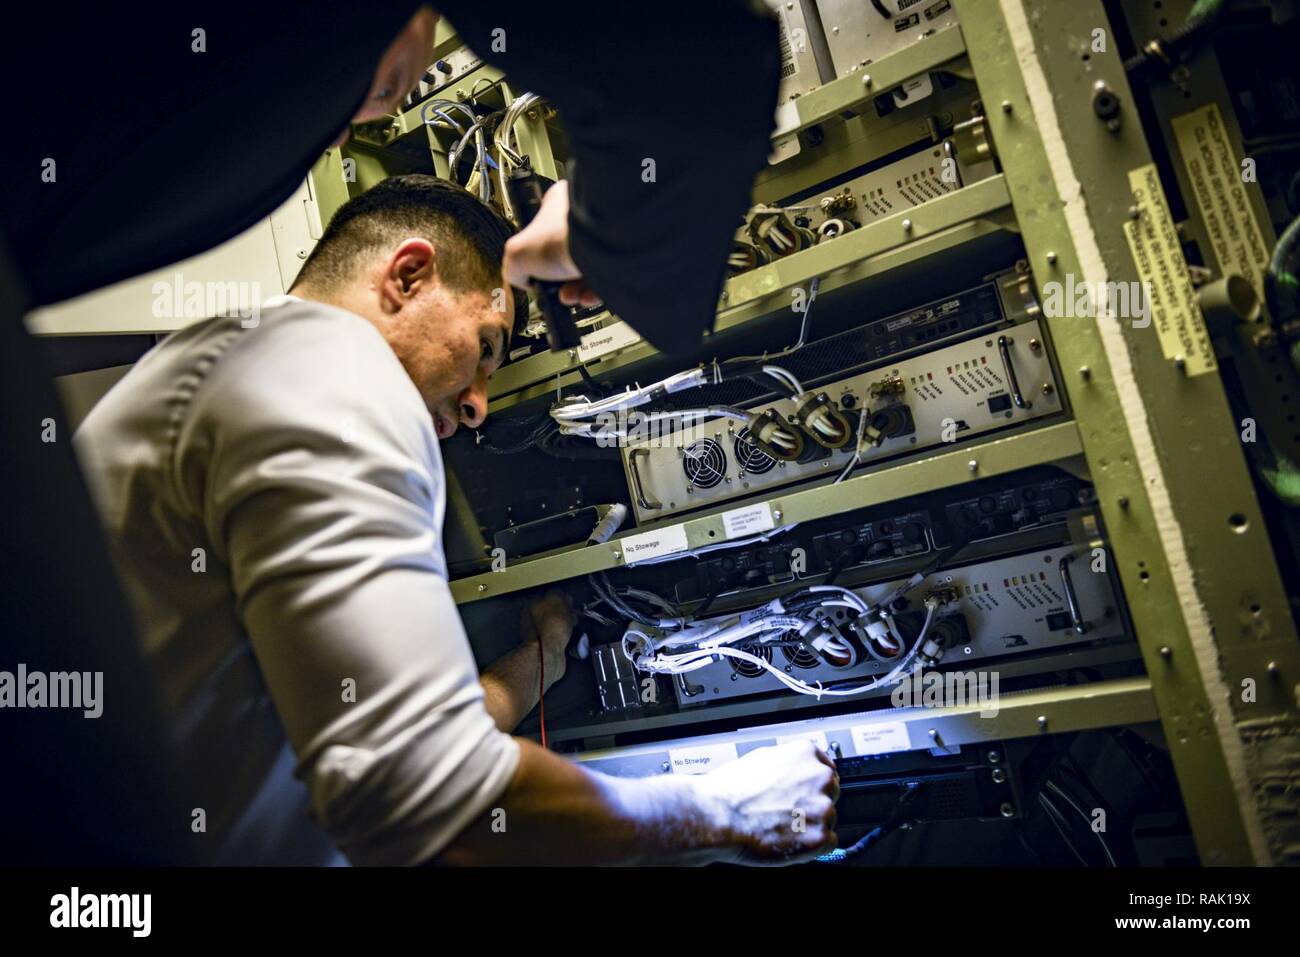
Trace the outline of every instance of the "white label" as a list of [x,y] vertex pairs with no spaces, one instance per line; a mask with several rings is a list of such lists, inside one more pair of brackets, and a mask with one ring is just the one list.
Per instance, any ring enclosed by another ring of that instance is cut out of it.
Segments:
[[735,744],[724,743],[681,748],[669,749],[669,757],[673,774],[696,774],[705,773],[716,767],[737,759],[738,752]]
[[1242,170],[1217,104],[1213,103],[1200,109],[1174,118],[1171,123],[1207,234],[1223,273],[1235,271],[1250,281],[1261,300],[1264,295],[1264,277],[1270,257],[1269,249],[1262,235],[1242,179]]
[[577,352],[579,360],[585,362],[595,359],[640,341],[641,337],[626,322],[618,322],[582,336]]
[[902,722],[890,722],[878,724],[853,726],[850,730],[856,755],[867,755],[909,750],[910,744],[906,724]]
[[685,551],[688,547],[685,527],[682,523],[662,529],[625,537],[617,542],[622,546],[623,557],[626,564],[633,564],[637,562]]
[[775,527],[771,507],[767,502],[726,511],[722,515],[725,538],[730,539],[771,530]]
[[905,82],[898,88],[893,91],[893,97],[896,105],[900,107],[909,105],[927,97],[933,92],[933,84],[927,73]]
[[778,744],[782,744],[806,740],[810,740],[823,751],[829,751],[829,743],[825,732],[819,731],[808,731],[803,733],[779,736],[776,739]]

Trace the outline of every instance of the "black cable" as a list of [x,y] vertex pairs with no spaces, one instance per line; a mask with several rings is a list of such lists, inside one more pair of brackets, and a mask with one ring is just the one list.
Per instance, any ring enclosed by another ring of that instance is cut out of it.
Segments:
[[534,447],[539,451],[551,457],[567,460],[602,461],[611,461],[619,454],[616,446],[603,447],[586,442],[581,437],[563,435],[557,430],[545,432],[537,441]]
[[1120,748],[1146,781],[1152,792],[1164,798],[1166,792],[1154,779],[1147,765],[1131,749],[1125,738],[1130,733],[1125,729],[1110,728],[1109,732],[1116,745]]
[[920,785],[913,783],[903,784],[904,790],[886,820],[868,832],[848,847],[831,852],[823,858],[817,858],[816,863],[842,864],[854,857],[858,856],[910,820],[905,814],[909,804],[920,790]]
[[1124,62],[1125,71],[1133,79],[1147,79],[1155,74],[1162,68],[1167,71],[1187,59],[1213,29],[1227,5],[1226,0],[1220,0],[1199,14],[1188,19],[1166,36],[1154,38],[1143,45],[1140,50]]
[[585,364],[579,364],[577,368],[578,373],[590,390],[596,394],[591,398],[603,398],[608,392],[594,380],[587,368]]
[[[526,438],[504,446],[498,446],[481,427],[476,433],[481,439],[478,443],[478,447],[492,454],[505,455],[516,454],[536,445],[547,433],[557,430],[548,410],[526,424],[530,431]],[[516,423],[512,420],[494,422],[493,433],[503,428],[514,428]]]
[[857,557],[860,551],[860,545],[856,544],[847,549],[833,562],[821,584],[828,585],[832,584],[838,577]]
[[697,619],[702,617],[707,610],[720,595],[724,587],[720,582],[716,587],[707,594],[700,606],[692,611],[691,617]]

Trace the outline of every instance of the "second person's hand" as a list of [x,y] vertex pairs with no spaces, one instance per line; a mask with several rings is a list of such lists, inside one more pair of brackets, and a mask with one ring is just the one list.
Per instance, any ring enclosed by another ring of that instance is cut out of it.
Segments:
[[569,252],[569,183],[561,180],[550,187],[543,197],[540,208],[531,223],[507,240],[502,266],[504,279],[511,286],[525,290],[534,279],[561,282],[560,299],[564,305],[589,307],[600,305],[601,299],[584,281]]

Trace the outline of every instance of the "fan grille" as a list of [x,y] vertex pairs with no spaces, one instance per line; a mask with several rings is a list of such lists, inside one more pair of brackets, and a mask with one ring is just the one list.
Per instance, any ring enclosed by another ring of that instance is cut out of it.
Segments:
[[749,439],[749,427],[743,427],[737,434],[734,441],[734,452],[740,467],[750,474],[761,475],[771,470],[776,464],[775,459],[752,443]]
[[787,662],[794,667],[804,669],[812,668],[818,665],[820,661],[813,651],[801,644],[794,647],[783,647],[782,652]]
[[[727,659],[733,670],[742,677],[750,678],[757,677],[764,673],[765,669],[755,663],[735,658],[728,657]],[[770,664],[772,656],[772,651],[770,647],[760,645],[743,649]]]
[[712,439],[700,439],[683,450],[683,469],[688,482],[696,488],[709,489],[721,483],[725,475],[726,463],[725,453],[719,443]]

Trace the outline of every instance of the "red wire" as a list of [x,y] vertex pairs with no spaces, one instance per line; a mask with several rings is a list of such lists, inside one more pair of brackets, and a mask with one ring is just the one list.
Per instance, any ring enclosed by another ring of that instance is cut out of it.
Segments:
[[547,740],[545,722],[544,695],[544,653],[542,641],[539,636],[538,644],[539,652],[539,706],[540,728],[540,738],[542,747],[547,748]]

